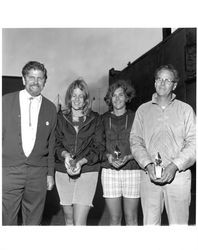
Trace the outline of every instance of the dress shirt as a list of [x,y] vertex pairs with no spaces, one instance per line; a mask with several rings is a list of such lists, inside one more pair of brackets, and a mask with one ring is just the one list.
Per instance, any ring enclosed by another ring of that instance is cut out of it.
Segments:
[[[29,156],[33,149],[35,143],[37,130],[38,118],[41,105],[42,101],[42,96],[40,95],[36,97],[32,97],[25,89],[21,91],[20,90],[19,98],[20,102],[21,122],[21,126],[22,144],[23,150],[27,158]],[[30,98],[34,98],[31,101],[31,107],[30,104]],[[29,120],[31,116],[31,118],[31,124]],[[29,112],[31,112],[31,115],[30,114]]]

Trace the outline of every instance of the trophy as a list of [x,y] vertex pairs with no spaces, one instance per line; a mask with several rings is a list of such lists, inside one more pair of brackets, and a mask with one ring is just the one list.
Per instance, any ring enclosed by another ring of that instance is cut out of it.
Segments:
[[71,155],[71,159],[69,160],[70,166],[72,171],[75,172],[76,166],[76,155]]
[[161,164],[162,164],[162,160],[160,155],[158,151],[156,158],[155,159],[155,174],[157,179],[160,179],[162,175],[163,168]]
[[69,163],[68,165],[65,161],[65,164],[67,172],[70,176],[73,176],[79,173],[76,173],[76,156],[75,155],[71,155],[71,159],[70,157],[68,164]]
[[121,153],[119,148],[116,144],[115,148],[114,153],[116,156],[116,160],[119,161],[120,159]]

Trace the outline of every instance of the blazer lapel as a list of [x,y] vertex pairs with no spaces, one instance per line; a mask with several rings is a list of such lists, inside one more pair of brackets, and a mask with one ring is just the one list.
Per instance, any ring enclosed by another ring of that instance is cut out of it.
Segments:
[[38,119],[37,130],[37,135],[38,133],[39,128],[41,128],[44,123],[46,118],[45,119],[46,115],[46,106],[45,99],[42,95],[42,102],[40,108]]
[[19,96],[19,92],[17,92],[15,96],[15,100],[14,104],[15,103],[13,111],[14,112],[12,117],[15,117],[16,121],[17,128],[17,132],[18,130],[20,134],[21,132],[21,116],[20,105]]

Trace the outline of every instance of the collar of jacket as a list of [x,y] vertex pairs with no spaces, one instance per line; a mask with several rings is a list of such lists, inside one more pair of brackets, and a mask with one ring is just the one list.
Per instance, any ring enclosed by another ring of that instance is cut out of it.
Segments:
[[[86,114],[86,119],[84,123],[79,127],[79,130],[84,127],[88,124],[93,120],[94,120],[96,116],[95,116],[93,112],[91,110],[87,116]],[[69,122],[72,127],[74,127],[74,126],[72,122],[72,116],[70,112],[69,114],[65,115],[67,114],[63,114],[64,119],[68,122]]]
[[[154,104],[158,104],[157,99],[157,93],[154,93],[152,96],[152,103]],[[174,101],[176,97],[176,96],[173,92],[171,98],[170,103]]]

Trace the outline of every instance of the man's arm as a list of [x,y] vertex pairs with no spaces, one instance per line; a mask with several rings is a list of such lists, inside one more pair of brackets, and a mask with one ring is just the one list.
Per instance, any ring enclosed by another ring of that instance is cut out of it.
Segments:
[[191,107],[186,111],[184,112],[185,116],[184,127],[185,125],[185,135],[183,147],[176,157],[171,161],[176,165],[180,172],[185,170],[194,164],[196,159],[196,121],[195,114],[192,108]]
[[52,189],[54,185],[54,169],[55,161],[54,157],[55,153],[55,131],[57,120],[57,116],[56,109],[54,106],[54,109],[52,113],[53,115],[53,123],[51,132],[49,137],[48,154],[48,166],[47,183],[47,190],[52,190]]
[[148,164],[152,163],[152,160],[146,149],[146,147],[143,134],[144,133],[143,116],[139,108],[136,112],[135,117],[130,134],[130,143],[131,151],[133,156],[140,166],[141,168],[145,169],[145,168]]

